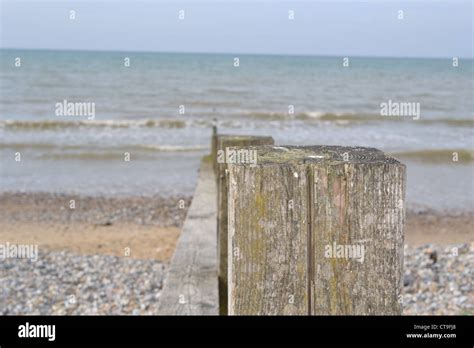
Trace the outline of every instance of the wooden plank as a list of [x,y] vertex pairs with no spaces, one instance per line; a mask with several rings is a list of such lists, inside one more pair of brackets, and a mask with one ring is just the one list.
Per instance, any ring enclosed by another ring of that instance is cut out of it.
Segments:
[[158,314],[163,315],[218,315],[219,311],[218,306],[217,257],[216,253],[217,243],[216,220],[216,183],[213,171],[211,158],[202,161],[198,182],[193,199],[187,215],[177,247],[172,259],[166,280],[160,296]]
[[[327,315],[400,315],[402,311],[400,297],[402,288],[403,270],[404,223],[405,177],[405,166],[375,149],[353,149],[335,148],[331,154],[333,160],[318,164],[312,164],[310,169],[315,183],[312,188],[314,201],[311,207],[312,236],[311,253],[315,259],[312,265],[311,290],[312,314]],[[338,161],[342,153],[350,154],[347,161]]]
[[229,290],[229,314],[249,315],[308,314],[307,297],[308,279],[306,238],[307,234],[306,217],[307,195],[306,185],[292,175],[297,172],[304,181],[304,165],[289,165],[278,167],[260,165],[256,168],[245,166],[231,166],[229,178],[229,274],[228,278]]
[[400,296],[403,270],[403,236],[405,185],[405,166],[377,149],[333,146],[285,147],[262,146],[248,148],[257,150],[258,165],[254,166],[240,163],[229,164],[229,256],[229,314],[401,314]]
[[236,147],[237,152],[248,146],[255,145],[270,145],[274,143],[273,137],[261,136],[231,135],[226,135],[218,134],[213,137],[213,151],[216,165],[217,189],[217,230],[218,240],[217,244],[218,264],[219,289],[220,303],[220,314],[227,315],[227,270],[228,266],[227,243],[228,236],[227,232],[228,218],[228,211],[227,207],[228,197],[228,187],[226,171],[226,149],[230,147]]

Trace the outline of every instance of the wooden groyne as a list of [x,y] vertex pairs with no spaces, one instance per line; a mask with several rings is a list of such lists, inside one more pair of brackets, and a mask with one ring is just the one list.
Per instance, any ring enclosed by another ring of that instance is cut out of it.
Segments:
[[213,135],[211,158],[202,164],[197,188],[160,299],[160,314],[301,315],[371,315],[400,315],[403,267],[406,167],[395,159],[374,148],[327,146],[275,146],[271,137]]
[[217,265],[216,198],[216,183],[210,157],[205,157],[201,163],[198,182],[191,205],[188,211],[177,247],[170,264],[169,271],[160,296],[158,314],[167,315],[219,315]]

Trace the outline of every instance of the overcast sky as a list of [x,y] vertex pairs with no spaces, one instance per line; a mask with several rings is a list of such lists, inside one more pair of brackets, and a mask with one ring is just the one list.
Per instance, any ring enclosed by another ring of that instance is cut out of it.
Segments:
[[[96,50],[241,53],[360,56],[447,57],[473,57],[473,8],[472,1],[451,0],[443,1],[336,1],[264,2],[234,1],[230,3],[221,1],[166,2],[134,1],[35,1],[1,0],[1,47]],[[184,10],[185,20],[178,20],[179,10]],[[288,20],[289,10],[294,10],[294,20]],[[75,11],[75,20],[69,19],[71,9]],[[398,19],[401,9],[404,19]]]

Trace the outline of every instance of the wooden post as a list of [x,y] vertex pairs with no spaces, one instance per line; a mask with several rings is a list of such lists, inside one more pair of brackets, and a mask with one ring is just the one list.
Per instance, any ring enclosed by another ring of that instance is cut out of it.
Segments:
[[401,314],[401,301],[404,235],[403,231],[406,176],[404,164],[374,148],[326,146],[294,147],[259,146],[247,148],[257,151],[257,165],[251,166],[245,163],[228,163],[229,201],[228,242],[229,264],[228,284],[229,288],[229,314],[246,315],[308,314],[313,315],[397,315]]
[[227,271],[228,267],[227,260],[227,243],[228,237],[227,228],[228,214],[227,203],[228,187],[226,173],[227,163],[226,163],[228,152],[225,150],[230,147],[235,147],[239,150],[252,145],[272,145],[274,142],[272,137],[260,136],[224,135],[217,135],[215,139],[215,154],[212,155],[216,158],[217,200],[217,223],[218,245],[217,249],[218,257],[218,273],[219,283],[220,305],[220,314],[227,315]]

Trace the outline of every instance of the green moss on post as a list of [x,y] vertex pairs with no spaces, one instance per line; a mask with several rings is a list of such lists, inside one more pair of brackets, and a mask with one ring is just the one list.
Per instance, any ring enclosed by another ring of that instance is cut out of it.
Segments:
[[226,172],[227,166],[225,152],[228,147],[235,147],[239,150],[251,145],[271,145],[274,143],[273,138],[264,136],[221,135],[215,135],[213,142],[215,145],[213,153],[215,160],[215,167],[218,191],[217,196],[218,201],[217,204],[218,210],[217,214],[218,254],[219,265],[218,266],[219,287],[220,301],[220,312],[223,316],[227,314],[227,270],[228,266],[227,261],[227,230],[228,216],[227,202],[228,188]]

